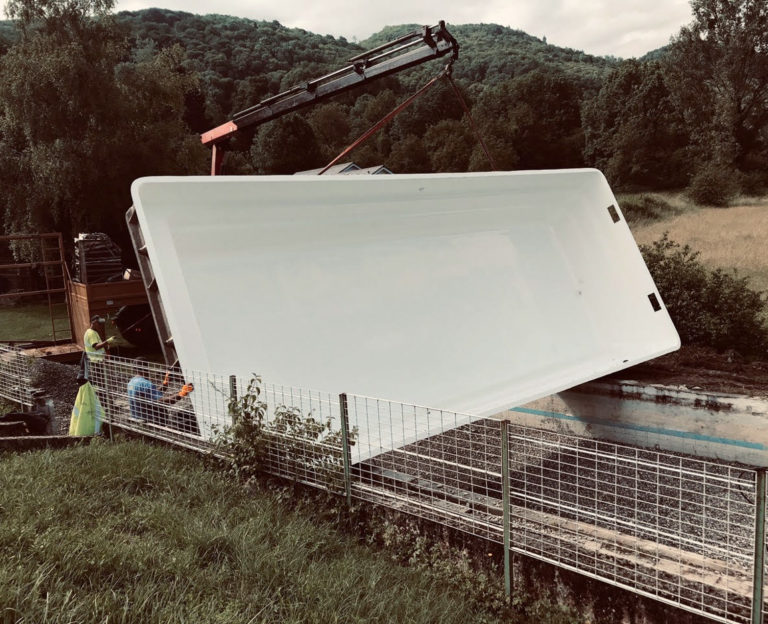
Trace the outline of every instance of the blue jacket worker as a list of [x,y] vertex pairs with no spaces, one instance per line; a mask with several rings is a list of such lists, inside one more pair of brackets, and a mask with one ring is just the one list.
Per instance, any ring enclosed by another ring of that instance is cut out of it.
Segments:
[[168,415],[166,406],[174,404],[194,390],[194,385],[185,383],[177,393],[167,394],[165,392],[168,381],[168,375],[163,383],[163,387],[158,387],[149,380],[149,367],[146,362],[138,361],[134,375],[128,383],[127,389],[130,418],[142,422],[148,422],[164,426],[168,424]]

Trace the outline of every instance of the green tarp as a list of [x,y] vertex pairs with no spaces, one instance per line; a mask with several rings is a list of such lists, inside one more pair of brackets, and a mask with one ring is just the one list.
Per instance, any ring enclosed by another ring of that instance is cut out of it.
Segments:
[[101,425],[103,418],[103,410],[99,400],[93,387],[90,382],[87,382],[80,387],[71,415],[69,431],[69,436],[86,436],[99,434],[101,430]]

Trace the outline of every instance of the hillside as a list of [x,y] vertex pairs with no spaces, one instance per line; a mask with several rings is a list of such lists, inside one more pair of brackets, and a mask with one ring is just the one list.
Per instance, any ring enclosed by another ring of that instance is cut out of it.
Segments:
[[[415,25],[388,26],[360,44],[351,43],[342,37],[322,36],[300,29],[287,28],[274,21],[269,22],[219,15],[199,15],[162,9],[117,13],[117,19],[128,29],[135,48],[152,47],[162,48],[178,43],[185,48],[190,69],[198,72],[203,80],[210,113],[228,115],[255,102],[260,98],[286,89],[302,81],[343,65],[352,56],[420,27]],[[589,87],[597,88],[604,77],[616,64],[615,60],[592,56],[579,51],[550,45],[521,31],[492,24],[447,25],[461,45],[460,58],[454,68],[455,79],[473,87],[476,92],[540,68],[560,69]],[[395,90],[411,91],[437,72],[440,66],[436,63],[428,63],[397,76],[387,84]]]
[[[616,59],[594,56],[581,51],[551,45],[522,31],[494,24],[468,24],[462,25],[446,24],[449,30],[461,44],[460,61],[454,66],[454,77],[476,86],[491,87],[504,80],[530,72],[543,67],[558,69],[590,86],[597,86],[618,63]],[[415,24],[397,26],[387,26],[378,33],[360,43],[366,50],[418,28]],[[427,70],[421,69],[400,77],[400,81],[412,87],[423,82],[423,75],[434,73],[434,69]]]

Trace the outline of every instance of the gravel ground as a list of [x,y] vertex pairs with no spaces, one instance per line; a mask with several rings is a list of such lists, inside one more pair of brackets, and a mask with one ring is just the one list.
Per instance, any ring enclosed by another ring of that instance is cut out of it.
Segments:
[[79,366],[58,363],[36,358],[32,365],[32,378],[34,387],[42,389],[48,397],[52,400],[54,416],[51,432],[55,434],[68,434],[71,412],[78,392],[77,375]]
[[[513,504],[537,511],[624,532],[632,536],[709,555],[718,550],[750,554],[752,547],[752,519],[754,515],[754,471],[670,453],[664,453],[537,431],[534,438],[530,432],[510,426],[510,476]],[[501,499],[501,459],[498,421],[485,420],[406,446],[403,452],[395,451],[375,457],[368,464],[382,469],[395,471],[469,492]]]

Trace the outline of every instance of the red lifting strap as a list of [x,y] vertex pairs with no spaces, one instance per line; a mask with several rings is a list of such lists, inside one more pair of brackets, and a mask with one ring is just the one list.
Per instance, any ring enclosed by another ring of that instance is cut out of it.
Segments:
[[492,170],[497,171],[496,165],[479,130],[476,126],[472,117],[470,111],[463,98],[450,73],[447,73],[446,75],[461,105],[469,120],[472,130],[480,143],[491,166]]
[[330,168],[344,158],[344,157],[374,134],[385,125],[399,113],[411,104],[415,99],[426,91],[436,83],[440,78],[445,77],[449,80],[464,111],[469,119],[472,129],[479,141],[490,163],[493,170],[496,170],[495,163],[487,147],[474,122],[470,112],[451,76],[451,64],[449,63],[441,73],[432,79],[406,100],[399,105],[357,139],[345,149],[317,174],[322,175]]
[[408,106],[420,95],[432,86],[447,73],[448,69],[445,70],[431,80],[410,97],[399,105],[379,121],[344,150],[317,174],[321,175],[338,162],[349,153],[385,125],[400,112]]

